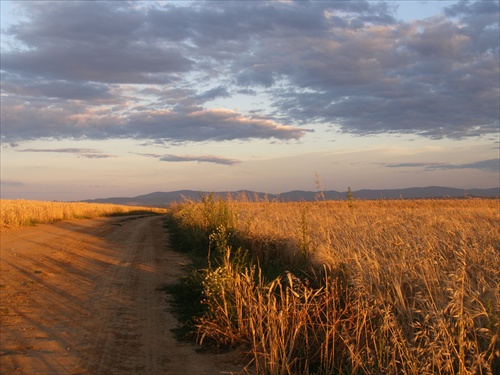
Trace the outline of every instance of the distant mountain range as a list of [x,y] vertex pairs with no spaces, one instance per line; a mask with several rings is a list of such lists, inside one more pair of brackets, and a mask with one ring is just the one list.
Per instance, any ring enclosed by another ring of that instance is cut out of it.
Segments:
[[[347,192],[340,192],[331,190],[319,192],[295,190],[279,194],[270,194],[245,190],[229,192],[210,192],[187,190],[180,190],[169,192],[156,192],[144,195],[140,195],[135,197],[117,197],[89,200],[84,202],[103,203],[109,203],[125,205],[133,205],[162,207],[177,202],[181,202],[186,199],[195,200],[200,200],[201,197],[212,194],[216,197],[226,197],[230,196],[235,199],[239,198],[244,194],[249,201],[267,199],[271,201],[281,201],[285,202],[302,201],[329,200],[347,200]],[[429,186],[431,187],[421,187],[398,189],[373,190],[365,189],[352,192],[354,199],[370,200],[381,199],[404,199],[441,198],[472,198],[477,197],[500,198],[500,188],[480,189],[467,189],[469,190],[445,187]]]

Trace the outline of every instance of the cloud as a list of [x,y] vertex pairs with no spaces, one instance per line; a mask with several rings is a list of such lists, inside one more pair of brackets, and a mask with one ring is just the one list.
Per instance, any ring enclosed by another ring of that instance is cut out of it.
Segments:
[[21,149],[16,151],[19,152],[28,152],[55,153],[74,153],[78,154],[85,153],[100,153],[101,151],[95,149],[77,148],[65,148],[49,149],[29,148],[27,149]]
[[2,138],[9,142],[44,138],[55,139],[92,139],[99,140],[128,138],[141,140],[167,140],[180,142],[191,141],[217,141],[241,139],[268,139],[273,138],[287,140],[302,138],[308,130],[297,127],[282,125],[264,117],[256,116],[244,116],[236,112],[223,109],[212,109],[200,110],[180,108],[176,110],[146,108],[139,110],[119,107],[115,110],[101,107],[86,108],[83,103],[61,102],[56,107],[52,101],[41,99],[32,101],[27,107],[22,100],[15,98],[4,98],[5,105],[1,111],[2,127]]
[[240,161],[235,159],[231,159],[217,156],[209,155],[196,156],[190,155],[184,155],[182,156],[170,154],[163,154],[139,153],[139,155],[150,157],[157,158],[161,161],[166,162],[192,162],[194,161],[200,163],[210,163],[226,165],[232,165],[240,163]]
[[474,46],[477,31],[468,29],[451,20],[440,18],[405,24],[371,27],[361,30],[340,31],[329,39],[305,40],[293,50],[282,51],[282,55],[295,62],[287,77],[296,86],[304,90],[290,90],[286,88],[276,93],[274,105],[280,112],[304,123],[313,121],[337,124],[345,132],[360,134],[370,134],[386,132],[414,133],[433,138],[459,138],[497,132],[499,124],[498,87],[499,66],[498,55],[498,9],[496,21],[484,20],[488,28],[496,31],[497,38],[489,40],[488,48],[478,49]]
[[395,168],[423,168],[430,171],[435,170],[442,170],[465,169],[474,169],[492,172],[500,172],[500,159],[487,159],[489,160],[476,161],[476,162],[460,164],[438,163],[414,162],[416,163],[395,163],[385,164],[386,167]]
[[222,86],[217,87],[209,90],[199,95],[198,96],[199,99],[206,100],[210,100],[218,98],[226,98],[231,96],[227,89],[228,88],[226,88]]
[[[499,3],[495,1],[460,2],[447,8],[442,16],[407,23],[396,19],[390,5],[368,1],[296,2],[249,1],[175,3],[98,1],[94,2],[40,2],[20,3],[26,17],[1,32],[18,44],[2,52],[2,139],[13,142],[44,138],[104,139],[129,138],[148,140],[194,141],[248,139],[299,139],[318,123],[327,124],[344,132],[361,135],[383,133],[417,134],[429,138],[460,138],[497,133],[500,125],[499,90]],[[262,113],[262,118],[208,107],[213,99],[229,99],[240,93],[252,95],[267,94],[269,111],[254,107],[249,113]]]
[[76,154],[77,157],[84,158],[88,158],[92,159],[95,158],[99,159],[116,157],[115,155],[107,154],[102,153],[102,151],[94,149],[80,148],[65,148],[47,149],[31,148],[26,149],[19,149],[15,151],[20,152],[28,152],[51,153],[67,153]]
[[79,158],[98,159],[112,158],[117,157],[116,155],[106,154],[98,154],[100,153],[94,154],[84,154],[86,153],[77,155]]
[[35,80],[27,82],[22,78],[16,75],[5,74],[3,76],[2,89],[5,93],[28,97],[40,97],[55,98],[75,100],[101,100],[112,99],[111,90],[109,86],[101,83],[81,82],[77,82],[61,80]]
[[134,8],[133,4],[126,2],[120,3],[100,1],[98,2],[62,2],[58,4],[42,3],[34,3],[24,8],[27,19],[7,29],[6,34],[19,40],[26,48],[10,51],[2,56],[2,69],[31,77],[42,77],[49,79],[102,82],[107,83],[130,83],[171,82],[176,73],[189,71],[192,63],[175,44],[166,40],[162,42],[144,32],[142,28],[147,28],[146,15]]
[[233,165],[239,163],[239,161],[234,159],[229,159],[210,155],[198,156],[180,156],[168,154],[163,156],[159,159],[160,161],[171,162],[184,162],[195,161],[200,163],[204,162],[211,163],[227,165]]
[[500,172],[500,159],[488,159],[490,160],[485,160],[469,163],[462,164],[440,165],[436,166],[435,169],[475,169],[492,172],[496,172],[496,173]]
[[384,164],[384,166],[391,168],[415,168],[422,167],[426,168],[431,169],[435,168],[437,166],[448,165],[444,163],[419,162],[407,162],[405,163],[396,163]]
[[22,186],[25,184],[19,181],[5,180],[0,180],[0,185],[5,186],[15,187]]
[[58,106],[54,106],[51,101],[41,100],[33,100],[28,107],[22,100],[7,98],[3,101],[9,106],[9,110],[1,112],[2,124],[2,139],[9,142],[44,138],[55,139],[118,139],[167,140],[180,142],[189,141],[217,141],[241,139],[272,138],[286,140],[302,138],[308,130],[297,127],[282,125],[264,117],[254,116],[244,116],[236,112],[222,109],[190,110],[186,111],[181,108],[177,110],[145,109],[138,111],[118,107],[114,108],[88,107],[80,103],[70,102],[59,102]]
[[143,112],[131,115],[127,120],[126,124],[132,133],[137,128],[141,128],[141,136],[150,139],[170,139],[180,141],[201,141],[210,140],[217,141],[241,139],[270,138],[284,139],[288,140],[300,138],[305,134],[306,130],[295,127],[280,125],[266,118],[254,116],[250,117],[243,116],[236,112],[223,109],[212,109],[186,113],[169,111],[159,111]]

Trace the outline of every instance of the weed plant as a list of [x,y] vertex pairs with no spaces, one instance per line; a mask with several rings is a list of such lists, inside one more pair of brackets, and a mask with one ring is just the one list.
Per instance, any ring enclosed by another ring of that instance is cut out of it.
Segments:
[[[172,208],[172,220],[188,234],[204,236],[204,248],[209,260],[206,269],[200,271],[201,299],[205,310],[194,320],[199,342],[227,348],[243,345],[248,347],[252,360],[249,365],[259,374],[500,374],[500,214],[498,200],[478,200],[356,201],[355,205],[344,202],[325,201],[310,203],[249,202],[245,200],[209,200],[187,202]],[[285,271],[294,276],[293,281],[283,276]]]

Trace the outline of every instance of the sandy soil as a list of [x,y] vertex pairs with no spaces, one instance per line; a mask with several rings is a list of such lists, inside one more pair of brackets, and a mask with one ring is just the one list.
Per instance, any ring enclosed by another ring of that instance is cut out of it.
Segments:
[[74,221],[1,232],[0,307],[0,374],[7,374],[201,374],[220,374],[240,371],[242,367],[237,364],[239,356],[231,355],[197,354],[193,345],[177,342],[170,330],[177,326],[177,321],[169,312],[169,305],[165,293],[158,289],[168,283],[174,283],[187,259],[167,248],[168,238],[160,216],[136,217],[125,217]]

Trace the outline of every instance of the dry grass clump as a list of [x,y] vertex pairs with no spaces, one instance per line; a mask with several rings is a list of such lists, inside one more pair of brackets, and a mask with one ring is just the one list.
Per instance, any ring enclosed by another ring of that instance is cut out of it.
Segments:
[[0,202],[0,229],[15,228],[32,225],[39,223],[49,223],[57,221],[79,218],[93,218],[118,214],[136,213],[140,212],[145,213],[166,213],[165,209],[158,208],[130,206],[107,204],[76,202],[54,202],[23,200],[6,200],[2,199]]
[[[209,341],[224,346],[249,345],[257,373],[272,374],[491,374],[500,372],[500,213],[498,200],[453,200],[373,201],[294,203],[217,201],[210,199],[200,203],[190,202],[176,207],[174,214],[184,226],[197,227],[197,233],[209,232],[210,251],[221,255],[204,273],[203,292],[206,314],[198,320],[199,341]],[[275,275],[289,269],[297,276],[294,287],[283,277],[269,278],[274,267]],[[249,250],[249,262],[243,261],[243,250],[234,250],[236,244]]]

